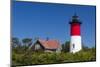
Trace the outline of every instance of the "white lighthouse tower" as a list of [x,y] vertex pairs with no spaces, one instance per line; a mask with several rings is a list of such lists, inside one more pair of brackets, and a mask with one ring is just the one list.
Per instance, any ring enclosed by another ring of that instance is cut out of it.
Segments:
[[72,16],[72,19],[70,23],[70,33],[71,37],[70,46],[70,51],[71,53],[75,53],[81,50],[82,48],[81,35],[81,28],[80,30],[81,22],[79,21],[79,17],[75,14],[76,15]]

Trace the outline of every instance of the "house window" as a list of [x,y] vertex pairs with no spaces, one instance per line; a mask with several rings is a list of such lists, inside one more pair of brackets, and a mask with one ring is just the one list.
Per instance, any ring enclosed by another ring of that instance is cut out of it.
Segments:
[[40,49],[40,45],[38,44],[35,45],[35,50],[36,50]]

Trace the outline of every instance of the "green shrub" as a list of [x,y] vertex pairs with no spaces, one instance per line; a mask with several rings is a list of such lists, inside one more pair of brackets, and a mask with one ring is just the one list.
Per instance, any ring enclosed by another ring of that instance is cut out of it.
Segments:
[[95,61],[96,59],[95,53],[96,54],[94,49],[91,49],[87,51],[81,51],[74,54],[66,52],[56,53],[55,52],[53,53],[39,52],[34,52],[30,51],[22,53],[14,52],[13,50],[12,55],[12,61],[13,65],[22,65],[37,64],[46,64],[57,63],[70,62],[74,62],[89,61]]

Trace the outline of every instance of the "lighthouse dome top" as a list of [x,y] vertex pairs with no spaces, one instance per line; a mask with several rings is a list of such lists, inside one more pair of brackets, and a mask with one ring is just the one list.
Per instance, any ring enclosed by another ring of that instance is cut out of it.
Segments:
[[71,22],[70,20],[70,24],[75,23],[77,23],[81,24],[80,19],[79,21],[79,16],[77,16],[76,12],[72,17]]

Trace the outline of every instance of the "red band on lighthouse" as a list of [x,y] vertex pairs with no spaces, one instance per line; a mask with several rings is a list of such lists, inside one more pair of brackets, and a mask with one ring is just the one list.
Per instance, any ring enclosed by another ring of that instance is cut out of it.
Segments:
[[76,35],[80,35],[80,24],[78,23],[72,23],[71,26],[71,34],[72,36]]

